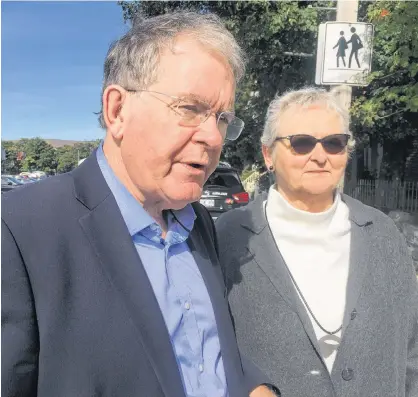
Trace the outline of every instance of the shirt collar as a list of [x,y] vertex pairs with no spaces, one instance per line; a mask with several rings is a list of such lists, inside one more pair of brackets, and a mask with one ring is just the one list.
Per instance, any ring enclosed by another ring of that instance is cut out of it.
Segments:
[[[131,236],[133,236],[142,230],[157,222],[151,217],[151,216],[125,187],[114,173],[107,160],[103,151],[103,141],[97,149],[96,155],[99,166],[105,180],[114,196],[126,225]],[[189,230],[192,230],[196,216],[191,205],[187,204],[183,209],[177,211],[173,211],[178,220]],[[169,222],[169,228],[171,228]]]

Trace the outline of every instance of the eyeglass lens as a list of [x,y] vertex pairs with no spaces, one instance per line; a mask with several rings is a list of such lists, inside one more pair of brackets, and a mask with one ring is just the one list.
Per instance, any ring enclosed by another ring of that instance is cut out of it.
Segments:
[[318,139],[310,135],[301,134],[290,137],[290,144],[294,151],[298,154],[307,154],[311,152],[315,147],[318,142],[321,143],[325,151],[330,154],[337,154],[343,151],[348,144],[349,136],[346,134],[338,134],[330,135],[321,139]]

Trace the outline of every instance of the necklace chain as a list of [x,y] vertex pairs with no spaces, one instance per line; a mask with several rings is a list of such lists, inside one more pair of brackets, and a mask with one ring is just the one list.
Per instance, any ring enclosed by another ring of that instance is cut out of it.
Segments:
[[342,329],[343,325],[342,324],[339,328],[332,332],[327,330],[321,325],[312,311],[300,289],[289,268],[286,262],[281,254],[276,241],[272,232],[267,216],[266,207],[267,207],[267,203],[266,203],[264,212],[265,214],[266,221],[277,250],[282,259],[288,273],[294,285],[298,292],[308,311],[312,317],[315,322],[322,331],[330,335],[334,335],[340,331]]

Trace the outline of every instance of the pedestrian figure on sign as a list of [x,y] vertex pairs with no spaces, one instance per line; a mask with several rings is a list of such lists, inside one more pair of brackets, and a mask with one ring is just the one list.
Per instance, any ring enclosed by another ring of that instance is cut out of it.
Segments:
[[334,50],[337,46],[338,48],[337,55],[337,67],[339,67],[339,58],[341,57],[344,67],[346,66],[345,59],[345,50],[348,49],[347,41],[346,40],[344,36],[344,31],[340,31],[340,37],[337,43],[333,48]]
[[356,33],[356,29],[353,27],[349,30],[353,33],[350,39],[347,43],[347,44],[351,43],[351,52],[349,58],[349,66],[347,67],[351,68],[351,62],[354,54],[355,58],[359,69],[360,65],[358,57],[358,50],[364,47],[360,38]]

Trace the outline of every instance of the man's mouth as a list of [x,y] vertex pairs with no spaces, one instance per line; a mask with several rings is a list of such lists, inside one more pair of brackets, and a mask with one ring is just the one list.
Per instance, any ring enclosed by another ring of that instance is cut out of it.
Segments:
[[204,165],[196,163],[189,163],[188,165],[194,168],[199,170],[203,170],[205,168]]
[[201,161],[186,161],[182,162],[182,164],[188,167],[192,168],[196,170],[204,170],[207,166],[207,164]]

